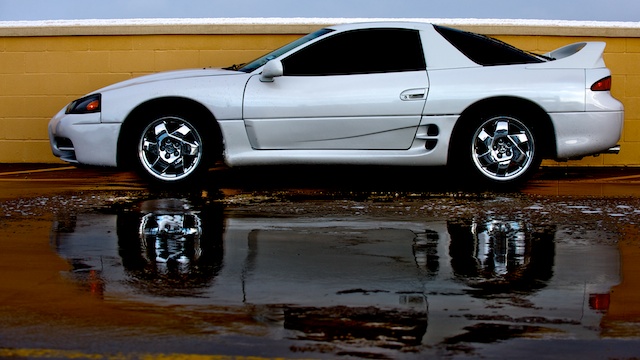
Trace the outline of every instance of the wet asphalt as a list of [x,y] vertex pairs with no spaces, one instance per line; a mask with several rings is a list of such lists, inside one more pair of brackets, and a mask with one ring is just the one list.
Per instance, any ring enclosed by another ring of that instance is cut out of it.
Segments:
[[559,357],[630,358],[640,353],[640,205],[640,168],[544,168],[522,188],[485,189],[443,169],[292,168],[212,169],[202,183],[175,189],[159,188],[132,173],[99,168],[78,168],[64,165],[18,164],[0,166],[0,227],[4,232],[0,245],[5,260],[0,266],[0,358],[108,359],[273,358],[299,359],[332,358],[420,359],[427,357],[464,358],[555,358]]

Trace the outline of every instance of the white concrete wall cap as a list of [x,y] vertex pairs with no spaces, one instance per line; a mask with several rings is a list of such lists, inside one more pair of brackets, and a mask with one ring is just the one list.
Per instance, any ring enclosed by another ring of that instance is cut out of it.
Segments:
[[68,20],[18,21],[0,21],[0,36],[51,36],[96,35],[204,34],[304,34],[325,26],[357,22],[392,21],[404,21],[433,23],[493,35],[538,35],[563,36],[640,37],[640,22],[567,21],[561,20],[497,19],[455,19],[433,18],[211,18],[181,19],[114,19]]

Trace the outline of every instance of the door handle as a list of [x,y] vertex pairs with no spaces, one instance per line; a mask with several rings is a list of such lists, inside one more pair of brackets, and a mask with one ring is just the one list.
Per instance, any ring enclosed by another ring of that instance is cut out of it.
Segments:
[[400,99],[404,101],[411,101],[422,100],[426,99],[427,89],[423,88],[419,89],[411,89],[403,91],[400,95]]

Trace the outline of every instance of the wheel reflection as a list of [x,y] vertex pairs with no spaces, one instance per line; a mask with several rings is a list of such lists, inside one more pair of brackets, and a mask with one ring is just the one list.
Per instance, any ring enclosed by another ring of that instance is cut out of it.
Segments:
[[177,272],[186,273],[190,271],[190,263],[198,261],[202,253],[200,245],[200,238],[202,234],[201,221],[199,217],[193,214],[155,214],[151,213],[142,217],[139,233],[142,243],[146,245],[146,252],[148,262],[154,261],[161,267],[160,271],[167,272],[173,267]]
[[161,199],[146,201],[140,204],[138,212],[125,212],[117,215],[117,225],[118,247],[124,269],[128,276],[127,283],[150,294],[165,296],[193,296],[211,287],[222,266],[223,258],[222,233],[222,208],[211,208],[201,211],[195,211],[189,201],[182,199]]
[[522,221],[485,220],[466,223],[449,223],[448,230],[451,237],[449,252],[451,259],[451,265],[455,278],[474,288],[486,291],[490,294],[495,293],[517,291],[527,293],[543,288],[553,275],[555,252],[555,245],[554,240],[556,231],[554,227],[537,227],[533,230]]

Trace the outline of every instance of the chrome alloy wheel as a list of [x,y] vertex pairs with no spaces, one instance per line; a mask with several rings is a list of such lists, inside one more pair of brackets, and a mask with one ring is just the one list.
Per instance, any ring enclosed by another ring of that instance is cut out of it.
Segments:
[[157,179],[167,182],[173,182],[187,178],[195,171],[202,160],[203,153],[201,137],[196,128],[188,121],[178,117],[170,116],[159,118],[151,122],[142,132],[138,146],[138,156],[143,169]]
[[535,150],[534,138],[530,129],[522,122],[514,118],[501,116],[488,120],[478,127],[472,139],[472,154],[473,162],[478,170],[489,179],[499,182],[509,182],[522,176],[529,170],[534,162]]

